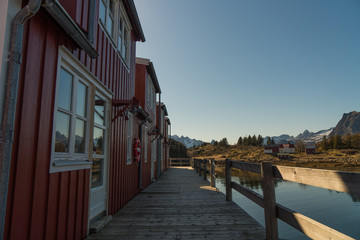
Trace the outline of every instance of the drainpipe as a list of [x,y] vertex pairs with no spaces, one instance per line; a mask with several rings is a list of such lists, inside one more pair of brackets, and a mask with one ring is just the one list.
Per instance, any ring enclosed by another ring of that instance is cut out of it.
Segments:
[[6,212],[9,177],[11,161],[11,156],[14,133],[16,106],[21,58],[22,49],[23,31],[25,22],[35,15],[38,11],[41,4],[41,0],[30,0],[26,6],[17,13],[13,20],[11,28],[10,45],[9,50],[7,70],[5,92],[4,110],[1,129],[0,162],[0,234],[0,240],[4,239],[3,238]]

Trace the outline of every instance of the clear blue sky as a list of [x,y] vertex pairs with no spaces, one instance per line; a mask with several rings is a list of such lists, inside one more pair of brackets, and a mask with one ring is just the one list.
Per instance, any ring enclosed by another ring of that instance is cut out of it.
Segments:
[[360,1],[356,0],[180,0],[134,0],[147,42],[137,44],[137,56],[152,59],[162,91],[162,99],[167,106],[172,126],[172,133],[206,141],[218,140],[226,136],[230,143],[235,143],[240,136],[259,134],[265,137],[283,134],[297,135],[307,129],[314,132],[335,126],[345,112],[360,111]]

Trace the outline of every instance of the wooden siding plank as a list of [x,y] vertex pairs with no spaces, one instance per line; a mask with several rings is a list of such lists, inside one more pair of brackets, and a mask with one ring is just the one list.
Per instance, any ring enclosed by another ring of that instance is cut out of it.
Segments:
[[[46,64],[41,64],[43,74],[41,79],[42,83],[40,106],[41,111],[39,113],[39,131],[37,135],[39,136],[37,144],[36,171],[34,183],[34,194],[32,211],[30,239],[40,239],[44,237],[45,233],[47,203],[49,192],[48,193],[49,179],[49,165],[51,154],[52,123],[53,111],[53,101],[55,93],[55,85],[54,81],[46,81],[46,79],[56,79],[57,56],[56,45],[56,40],[53,34],[49,33],[47,28],[46,45],[44,49],[42,62],[46,62]],[[47,26],[52,28],[52,25]]]
[[75,16],[75,22],[82,28],[86,30],[86,28],[83,28],[83,23],[82,21],[84,13],[83,9],[84,10],[82,5],[84,0],[76,0],[78,1],[74,1],[75,9],[76,13]]
[[57,238],[60,239],[66,239],[67,233],[67,227],[68,213],[69,207],[68,209],[69,200],[68,202],[69,194],[69,184],[70,172],[63,172],[59,175],[61,175],[60,180],[60,185],[59,204],[58,206],[59,210],[58,219],[57,234]]
[[76,195],[77,193],[76,200],[76,207],[75,228],[75,239],[81,239],[82,233],[83,212],[83,208],[81,206],[83,205],[84,197],[84,171],[79,171],[78,175],[78,179],[76,189]]
[[[90,170],[88,169],[84,169],[86,170],[80,170],[84,172],[84,187],[83,200],[84,198],[83,205],[83,212],[82,221],[83,219],[82,226],[82,235],[81,237],[82,239],[86,237],[88,232],[88,217],[89,209],[90,191]],[[81,207],[81,204],[80,206],[77,207]]]
[[75,235],[75,227],[76,209],[76,203],[77,205],[76,198],[77,193],[76,191],[78,183],[78,176],[77,176],[79,171],[72,171],[70,172],[69,191],[68,206],[69,206],[67,222],[67,239],[73,239]]
[[89,0],[82,0],[82,21],[81,25],[86,32],[88,32],[88,24],[89,8]]
[[54,174],[50,174],[49,180],[48,195],[47,216],[46,226],[45,239],[56,239],[58,222],[58,216],[60,192],[61,174],[59,173],[52,173]]

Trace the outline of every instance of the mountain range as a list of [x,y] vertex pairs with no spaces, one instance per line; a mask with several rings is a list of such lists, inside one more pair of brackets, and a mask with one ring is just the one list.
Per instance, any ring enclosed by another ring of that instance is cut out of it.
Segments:
[[199,146],[203,143],[204,143],[203,141],[194,139],[190,139],[189,137],[185,137],[183,136],[179,137],[178,135],[172,135],[171,138],[176,141],[179,142],[181,142],[186,148],[190,148],[195,146],[195,147]]
[[[360,133],[360,112],[353,111],[349,113],[344,113],[342,117],[336,126],[328,129],[322,130],[315,132],[311,132],[307,130],[301,133],[294,137],[287,134],[283,134],[279,136],[272,136],[275,142],[276,143],[280,143],[295,142],[301,140],[306,143],[317,143],[321,141],[325,135],[327,138],[331,135],[336,135],[345,136],[348,134],[355,134]],[[190,148],[194,146],[199,146],[204,142],[200,140],[192,139],[183,136],[179,137],[176,134],[170,137],[175,140],[184,144],[186,148]],[[264,144],[266,144],[266,139],[271,136],[266,136],[268,137],[264,137]]]

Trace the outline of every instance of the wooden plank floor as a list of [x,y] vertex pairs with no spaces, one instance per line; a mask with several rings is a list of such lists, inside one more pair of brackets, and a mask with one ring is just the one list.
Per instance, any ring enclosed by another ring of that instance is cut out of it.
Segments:
[[265,229],[253,219],[242,209],[233,202],[226,202],[224,194],[209,186],[209,182],[205,180],[188,167],[172,167],[166,171],[157,181],[152,184],[130,202],[116,214],[113,217],[112,221],[105,226],[100,232],[90,235],[87,240],[100,239],[209,239],[265,239]]

